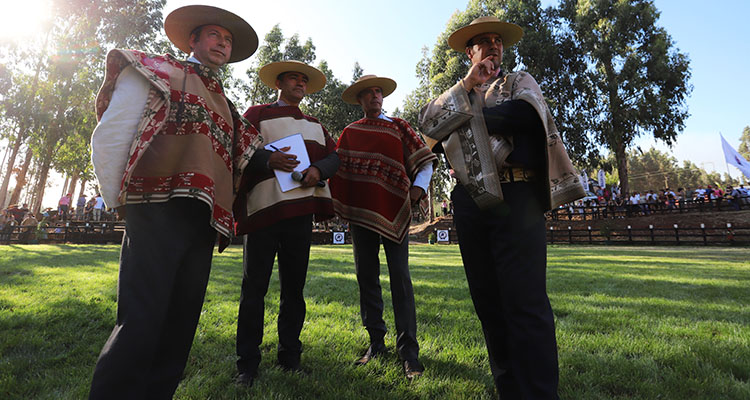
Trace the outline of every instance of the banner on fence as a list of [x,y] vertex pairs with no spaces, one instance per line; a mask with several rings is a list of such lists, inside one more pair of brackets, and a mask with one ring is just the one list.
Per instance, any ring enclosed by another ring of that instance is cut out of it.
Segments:
[[449,240],[449,231],[447,230],[437,230],[437,241],[440,242],[448,242]]
[[589,191],[590,190],[589,183],[589,178],[585,170],[582,170],[581,173],[581,180],[585,191]]
[[598,183],[601,188],[604,188],[605,186],[605,173],[604,171],[600,169],[597,175]]

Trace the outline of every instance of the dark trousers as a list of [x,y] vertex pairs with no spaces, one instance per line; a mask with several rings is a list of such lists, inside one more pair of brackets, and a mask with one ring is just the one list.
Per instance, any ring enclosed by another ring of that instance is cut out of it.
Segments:
[[256,374],[261,360],[261,355],[259,347],[262,342],[264,323],[264,298],[267,292],[274,263],[277,254],[281,290],[278,323],[279,342],[278,347],[278,361],[282,366],[295,367],[299,365],[302,346],[299,336],[304,323],[306,308],[303,292],[307,272],[312,231],[312,214],[280,221],[268,227],[246,235],[244,239],[243,273],[237,331],[236,349],[238,357],[237,368],[240,373]]
[[501,399],[557,399],[558,375],[557,349],[553,315],[546,291],[546,248],[543,209],[539,200],[542,195],[537,185],[524,182],[502,185],[505,203],[491,211],[483,211],[478,208],[464,187],[458,184],[452,193],[455,221],[462,258],[472,299],[485,336],[492,373]]
[[118,304],[116,324],[99,357],[94,373],[90,394],[90,399],[170,399],[174,393],[183,373],[199,319],[210,271],[213,248],[216,240],[216,230],[209,225],[210,212],[207,204],[194,199],[178,198],[162,203],[127,205],[126,229],[121,250],[118,289]]
[[379,254],[381,240],[385,251],[390,280],[390,284],[397,336],[396,345],[399,356],[404,360],[417,360],[419,352],[419,347],[416,337],[416,313],[413,289],[408,266],[408,236],[400,243],[394,242],[371,230],[352,223],[351,230],[356,274],[360,292],[360,306],[362,322],[369,334],[371,343],[377,345],[382,343],[387,330],[383,315],[384,306],[379,276],[380,272]]

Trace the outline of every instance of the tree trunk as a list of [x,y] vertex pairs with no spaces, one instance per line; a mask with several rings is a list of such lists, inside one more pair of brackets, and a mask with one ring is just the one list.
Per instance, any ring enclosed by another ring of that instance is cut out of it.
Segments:
[[627,157],[625,149],[625,143],[620,142],[615,145],[615,155],[619,178],[620,178],[620,183],[621,195],[624,196],[628,194],[629,192],[628,171],[627,166]]
[[[0,162],[0,167],[5,164],[9,154],[11,152],[12,146],[10,145],[10,141],[8,141],[8,145],[5,147],[5,151],[4,153],[2,162]],[[4,175],[2,172],[4,171],[0,170],[0,177],[4,176]]]
[[36,187],[35,192],[35,197],[31,209],[35,214],[40,212],[41,207],[43,199],[49,172],[50,166],[50,162],[48,161],[40,166],[39,177]]
[[74,194],[78,181],[79,177],[78,173],[74,173],[71,177],[71,181],[69,186],[69,190],[65,193],[71,193],[71,206],[76,203],[73,202]]
[[87,180],[83,179],[81,183],[80,190],[78,194],[78,197],[80,197],[85,194],[85,190],[87,182]]
[[17,176],[16,181],[16,185],[11,195],[10,202],[13,203],[18,203],[19,201],[22,190],[26,187],[27,181],[26,177],[33,157],[33,152],[31,148],[29,148],[26,153],[26,157],[22,166]]
[[9,183],[12,173],[17,155],[19,151],[20,147],[22,143],[22,138],[20,134],[19,134],[13,146],[11,154],[8,160],[7,165],[6,172],[0,187],[0,209],[4,209],[6,204],[6,200]]
[[65,175],[65,179],[64,183],[62,187],[62,192],[60,196],[60,197],[65,196],[68,192],[68,187],[70,179],[71,178],[67,175]]

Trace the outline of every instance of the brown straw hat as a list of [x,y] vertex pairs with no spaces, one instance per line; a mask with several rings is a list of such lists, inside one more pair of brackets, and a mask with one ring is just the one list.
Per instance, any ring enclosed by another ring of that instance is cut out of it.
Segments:
[[364,75],[342,92],[342,98],[346,103],[351,104],[358,105],[359,103],[357,99],[358,94],[363,90],[370,87],[380,87],[384,98],[391,94],[396,89],[397,85],[394,80],[386,77],[379,77],[375,75]]
[[500,35],[503,42],[503,46],[507,48],[518,42],[523,35],[523,31],[521,27],[515,24],[500,21],[497,17],[491,16],[483,16],[475,19],[468,25],[458,29],[451,34],[448,39],[448,45],[453,49],[460,52],[464,52],[469,41],[474,37],[483,33],[496,33]]
[[306,75],[308,79],[306,90],[306,94],[311,94],[323,89],[327,81],[325,75],[318,69],[302,62],[294,60],[287,60],[267,64],[262,67],[259,72],[259,76],[262,82],[267,86],[273,89],[277,89],[276,85],[276,81],[279,75],[286,72],[297,72]]
[[251,56],[258,47],[258,38],[256,33],[253,29],[245,20],[233,13],[217,7],[202,5],[191,5],[175,9],[166,18],[164,22],[164,29],[170,41],[182,51],[189,54],[191,53],[189,42],[191,33],[195,28],[205,25],[218,25],[228,30],[232,35],[232,52],[228,62],[232,63],[243,60]]

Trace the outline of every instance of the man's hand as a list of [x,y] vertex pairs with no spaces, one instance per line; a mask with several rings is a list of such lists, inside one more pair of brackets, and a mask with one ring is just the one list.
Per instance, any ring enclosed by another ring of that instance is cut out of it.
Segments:
[[285,153],[292,148],[289,146],[280,149],[272,153],[269,158],[268,163],[269,168],[281,170],[287,172],[292,172],[299,163],[297,160],[297,156],[293,154]]
[[419,203],[420,200],[424,194],[424,190],[421,187],[417,186],[412,186],[409,191],[409,195],[411,200],[411,205],[413,206]]
[[320,175],[321,177],[320,171],[316,166],[311,166],[301,172],[305,178],[301,181],[302,187],[311,187],[316,185],[320,180]]
[[490,55],[477,64],[473,64],[464,78],[464,86],[469,92],[475,87],[483,84],[491,78],[497,77],[500,71],[499,67],[496,69],[492,60],[494,56]]

